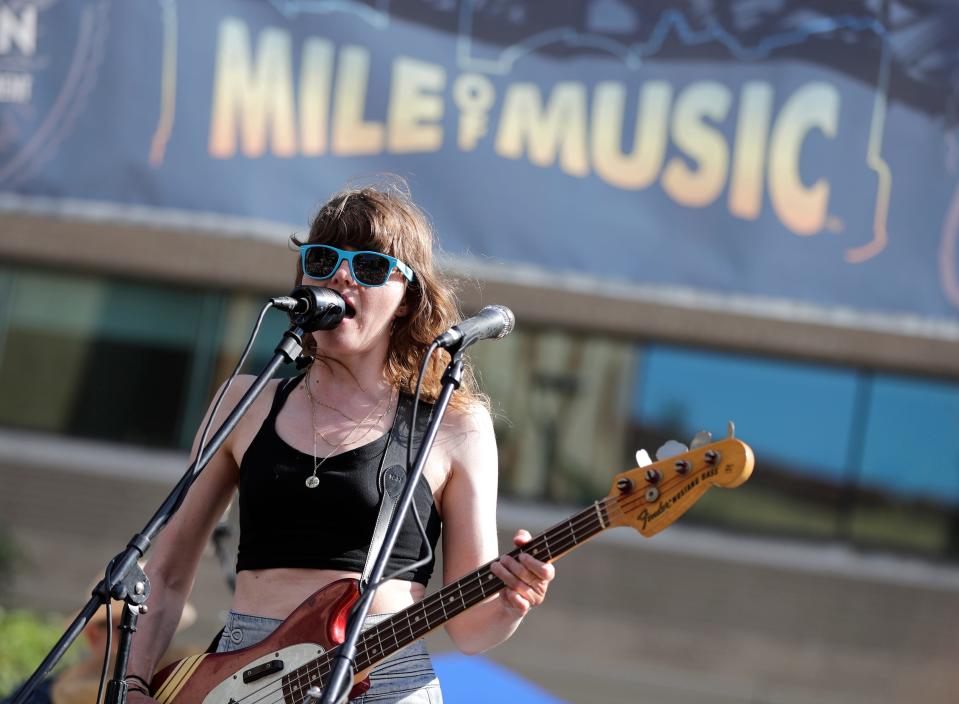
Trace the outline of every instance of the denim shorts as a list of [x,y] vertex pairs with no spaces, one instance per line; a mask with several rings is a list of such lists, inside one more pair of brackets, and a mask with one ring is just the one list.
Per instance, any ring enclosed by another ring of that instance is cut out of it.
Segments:
[[[439,681],[435,674],[424,641],[420,639],[387,658],[374,668],[369,675],[371,686],[367,693],[349,701],[358,704],[443,704]],[[215,652],[227,652],[254,645],[269,635],[281,624],[282,620],[230,612]],[[364,630],[386,618],[391,614],[379,614],[367,617],[364,623]]]

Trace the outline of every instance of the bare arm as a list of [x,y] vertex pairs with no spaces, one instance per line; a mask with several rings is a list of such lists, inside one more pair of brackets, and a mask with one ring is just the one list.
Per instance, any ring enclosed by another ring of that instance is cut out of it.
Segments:
[[[451,443],[451,474],[443,493],[444,521],[443,539],[444,565],[444,583],[448,584],[499,555],[496,528],[497,455],[491,419],[485,409],[477,407],[456,421],[459,440]],[[506,640],[514,632],[529,609],[542,602],[554,573],[553,566],[523,553],[518,561],[505,556],[492,565],[491,571],[508,585],[503,591],[457,617],[447,624],[447,632],[461,651],[472,654],[484,651]],[[517,546],[530,540],[527,531],[520,531],[514,539]]]
[[[145,569],[151,583],[151,595],[148,601],[150,611],[138,622],[138,632],[131,655],[128,671],[150,682],[158,660],[169,647],[186,600],[192,588],[200,558],[214,528],[232,496],[237,483],[238,471],[233,455],[232,440],[234,433],[227,439],[190,489],[185,500],[155,541]],[[232,385],[212,425],[214,432],[252,382],[251,377],[239,377]],[[194,441],[192,457],[196,453],[199,436]]]

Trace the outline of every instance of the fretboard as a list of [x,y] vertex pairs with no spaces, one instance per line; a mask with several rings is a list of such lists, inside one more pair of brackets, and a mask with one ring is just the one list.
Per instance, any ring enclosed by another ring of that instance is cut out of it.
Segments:
[[[365,670],[447,622],[456,616],[502,590],[506,585],[490,571],[490,562],[367,630],[361,634],[354,663],[357,672]],[[523,551],[542,561],[551,562],[564,555],[611,525],[604,502],[596,502],[590,507],[534,537],[529,543],[508,553],[515,558]],[[332,667],[332,662],[337,654],[337,648],[291,672],[284,680],[284,693],[290,695],[289,701],[302,701],[308,687],[324,682]]]

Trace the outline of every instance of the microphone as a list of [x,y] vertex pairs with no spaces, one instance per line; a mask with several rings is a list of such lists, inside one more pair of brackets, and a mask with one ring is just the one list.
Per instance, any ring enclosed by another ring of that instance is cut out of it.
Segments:
[[342,321],[345,313],[345,301],[336,291],[323,287],[302,285],[295,288],[289,296],[281,296],[268,299],[271,305],[288,313],[291,323],[301,328],[306,332],[332,329]]
[[480,340],[492,338],[500,339],[507,335],[513,329],[515,322],[515,316],[508,307],[497,305],[491,305],[483,308],[475,315],[457,324],[436,338],[435,343],[440,347],[448,350],[452,354],[467,347]]

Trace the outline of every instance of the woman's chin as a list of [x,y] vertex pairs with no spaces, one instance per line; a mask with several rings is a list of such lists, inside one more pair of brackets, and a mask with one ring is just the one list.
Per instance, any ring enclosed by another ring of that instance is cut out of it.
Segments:
[[350,320],[344,320],[337,327],[331,330],[318,334],[316,339],[318,351],[322,354],[331,355],[351,355],[360,354],[369,350],[372,346],[369,340],[364,339],[358,327]]

